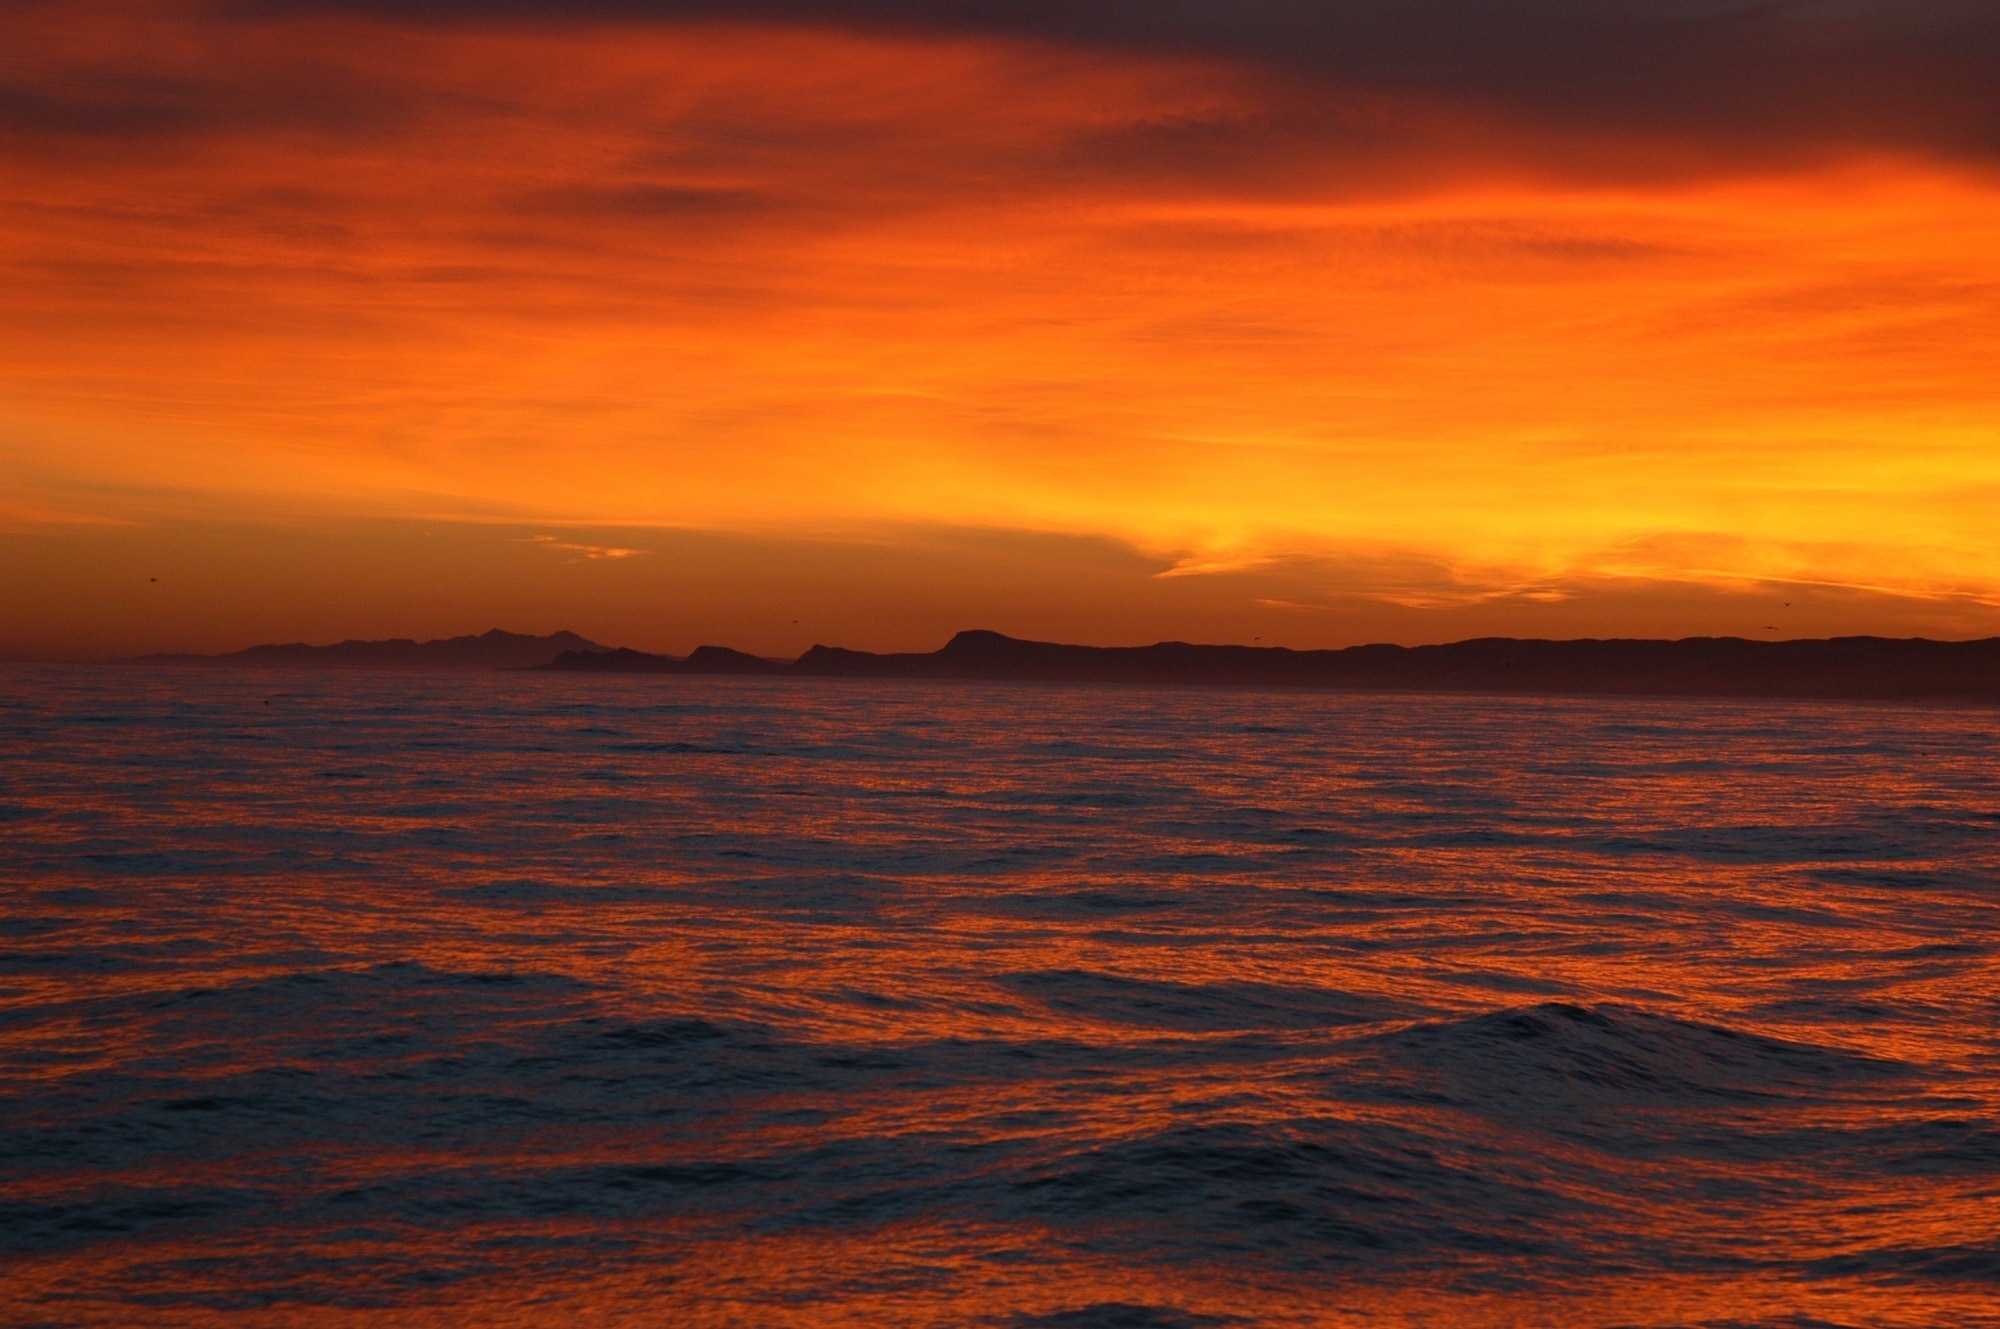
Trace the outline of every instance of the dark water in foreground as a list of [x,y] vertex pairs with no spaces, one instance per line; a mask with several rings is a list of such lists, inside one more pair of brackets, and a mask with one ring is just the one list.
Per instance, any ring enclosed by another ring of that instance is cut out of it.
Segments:
[[988,1325],[1020,1329],[1254,1325],[2000,1324],[2000,712],[1887,708],[492,676],[457,678],[13,669],[0,681],[0,1320],[6,1323]]

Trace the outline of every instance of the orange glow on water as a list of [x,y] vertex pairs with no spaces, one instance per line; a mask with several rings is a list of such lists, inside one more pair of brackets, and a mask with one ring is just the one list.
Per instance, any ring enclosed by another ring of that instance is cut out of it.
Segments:
[[[339,676],[50,668],[9,732],[10,940],[0,1046],[15,1167],[0,1182],[11,1214],[35,1215],[0,1291],[0,1318],[128,1323],[139,1295],[158,1324],[548,1323],[960,1324],[1124,1306],[1296,1325],[1600,1326],[1783,1318],[1914,1326],[1977,1319],[1994,1171],[1992,713],[1978,710],[1017,688],[912,690],[678,679]],[[89,737],[48,742],[52,713]]]

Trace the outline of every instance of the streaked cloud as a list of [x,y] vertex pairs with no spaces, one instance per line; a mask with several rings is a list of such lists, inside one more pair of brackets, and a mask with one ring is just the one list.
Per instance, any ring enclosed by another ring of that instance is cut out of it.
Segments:
[[[233,9],[243,15],[360,13],[421,24],[560,26],[688,22],[758,22],[900,37],[1003,38],[1097,52],[1230,63],[1276,74],[1349,111],[1320,130],[1367,133],[1370,111],[1412,102],[1454,108],[1466,119],[1500,120],[1539,134],[1564,131],[1660,140],[1662,153],[1811,155],[1860,147],[1991,160],[2000,149],[2000,13],[1978,0],[1320,0],[1244,0],[1230,4],[1110,0],[1084,5],[1055,0],[407,0],[251,0]],[[1196,138],[1206,126],[1198,118],[1178,124]]]
[[[1142,583],[1289,605],[1294,631],[1340,634],[1348,604],[1539,623],[1607,604],[1718,605],[1765,585],[1815,586],[1926,616],[2000,596],[1991,496],[2000,485],[2000,178],[1992,173],[1994,12],[1959,4],[900,5],[212,4],[135,0],[105,5],[9,4],[0,80],[0,442],[12,530],[109,520],[206,530],[418,518],[598,535],[532,540],[601,572],[651,546],[613,529],[876,546],[924,530],[988,530],[1127,551]],[[1039,562],[1022,575],[1052,597],[1061,579]],[[867,586],[826,595],[874,605]]]
[[572,554],[583,560],[593,561],[606,560],[620,560],[641,556],[648,552],[646,549],[583,543],[561,540],[554,536],[544,534],[527,537],[529,542],[543,545],[551,550]]

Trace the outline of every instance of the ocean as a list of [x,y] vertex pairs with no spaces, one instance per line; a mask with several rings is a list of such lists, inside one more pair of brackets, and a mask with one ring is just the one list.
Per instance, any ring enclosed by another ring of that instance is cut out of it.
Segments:
[[1191,1329],[1195,1326],[2000,1325],[2000,711],[1899,706],[566,676],[7,666],[0,677],[0,1314],[6,1325],[351,1325],[994,1326],[1000,1329]]

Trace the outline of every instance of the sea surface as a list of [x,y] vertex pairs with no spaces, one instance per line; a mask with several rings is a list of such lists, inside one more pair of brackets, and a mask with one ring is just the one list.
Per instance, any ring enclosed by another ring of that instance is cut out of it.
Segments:
[[11,667],[0,672],[0,1324],[994,1326],[1004,1329],[1191,1329],[1195,1326],[2000,1325],[2000,711],[1917,707],[649,678]]

